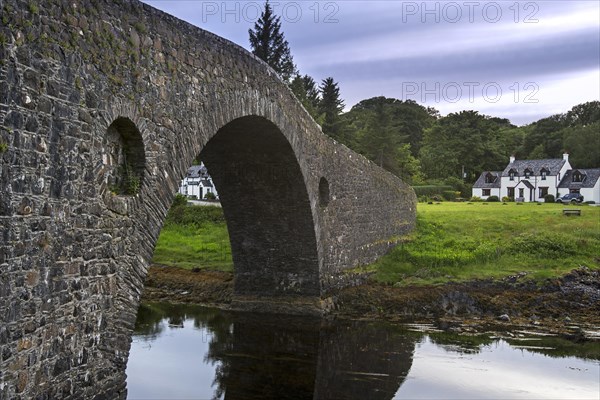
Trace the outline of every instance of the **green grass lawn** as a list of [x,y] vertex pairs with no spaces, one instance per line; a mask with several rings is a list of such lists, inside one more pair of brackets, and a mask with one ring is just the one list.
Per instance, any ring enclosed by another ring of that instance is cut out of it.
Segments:
[[172,207],[161,232],[154,252],[153,263],[190,269],[195,268],[225,271],[233,271],[233,265],[228,232],[221,208],[215,207],[192,206]]
[[[383,282],[405,284],[426,284],[465,280],[476,278],[498,278],[522,272],[536,280],[561,275],[577,267],[600,268],[600,207],[582,206],[566,206],[558,204],[474,203],[462,203],[445,202],[437,204],[418,203],[417,212],[417,228],[406,241],[368,268],[376,271],[375,278]],[[562,208],[581,208],[581,216],[562,216]]]
[[[430,284],[479,278],[498,278],[522,272],[535,279],[559,276],[577,267],[600,268],[600,207],[582,206],[566,206],[557,204],[471,203],[444,202],[439,204],[418,203],[417,229],[401,244],[368,268],[376,272],[375,279],[383,282],[403,284]],[[155,248],[154,263],[187,268],[202,268],[232,271],[232,259],[227,229],[221,208],[189,206],[172,208]],[[562,216],[562,208],[581,208],[581,216]]]

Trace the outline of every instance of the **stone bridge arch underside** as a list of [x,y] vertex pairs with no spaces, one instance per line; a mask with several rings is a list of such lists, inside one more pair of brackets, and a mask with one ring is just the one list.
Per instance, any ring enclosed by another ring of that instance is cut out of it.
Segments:
[[49,1],[38,5],[28,1],[0,0],[3,22],[0,28],[0,333],[0,398],[65,398],[122,396],[130,337],[143,284],[157,237],[181,178],[198,153],[204,158],[218,186],[230,232],[235,268],[235,299],[247,308],[292,312],[299,309],[320,312],[337,289],[361,281],[356,267],[375,261],[415,225],[415,195],[408,185],[326,136],[269,68],[240,47],[136,1]]

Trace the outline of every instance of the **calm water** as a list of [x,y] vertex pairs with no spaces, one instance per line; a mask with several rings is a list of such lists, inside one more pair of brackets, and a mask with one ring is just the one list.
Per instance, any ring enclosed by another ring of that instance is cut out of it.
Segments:
[[600,399],[600,343],[575,344],[553,337],[523,337],[516,339],[460,336],[434,332],[424,333],[412,326],[397,326],[380,323],[348,321],[324,322],[319,320],[266,315],[228,313],[210,308],[164,304],[145,304],[140,308],[127,369],[128,399],[445,399]]

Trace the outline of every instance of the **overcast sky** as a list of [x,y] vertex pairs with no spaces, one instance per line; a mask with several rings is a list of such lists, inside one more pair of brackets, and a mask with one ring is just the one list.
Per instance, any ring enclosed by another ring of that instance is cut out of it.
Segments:
[[[426,1],[271,1],[276,13],[281,16],[282,27],[300,73],[310,75],[318,82],[331,75],[338,83],[347,110],[361,100],[376,96],[411,99],[439,110],[442,115],[471,108],[487,115],[509,118],[515,124],[522,125],[552,114],[566,111],[576,104],[600,99],[600,2],[596,1]],[[232,41],[248,49],[248,29],[252,27],[263,6],[263,1],[144,0],[150,5]]]

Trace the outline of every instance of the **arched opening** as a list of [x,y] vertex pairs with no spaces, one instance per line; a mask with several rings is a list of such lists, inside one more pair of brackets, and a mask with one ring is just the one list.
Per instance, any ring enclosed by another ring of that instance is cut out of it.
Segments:
[[234,120],[219,130],[203,149],[200,156],[208,168],[218,189],[229,232],[235,274],[234,291],[235,296],[268,297],[290,296],[320,296],[319,270],[316,240],[309,198],[301,170],[293,150],[286,138],[274,124],[262,117],[250,116]]
[[123,117],[119,117],[109,126],[103,144],[103,151],[102,160],[104,167],[104,182],[110,191],[119,195],[134,195],[138,193],[141,187],[143,180],[146,161],[143,139],[137,127],[130,119]]
[[329,184],[326,178],[322,177],[320,180],[319,185],[319,199],[320,205],[321,207],[325,207],[329,204],[330,198],[330,193]]

